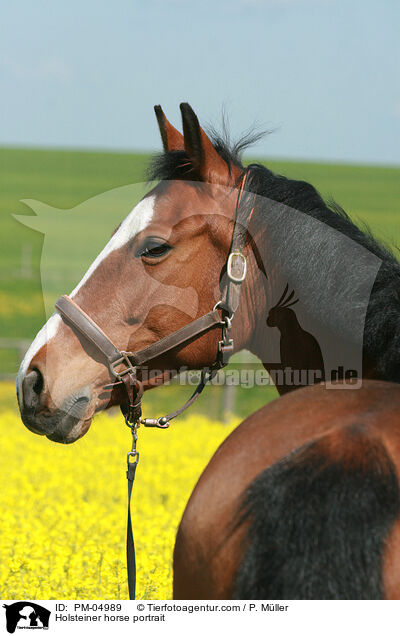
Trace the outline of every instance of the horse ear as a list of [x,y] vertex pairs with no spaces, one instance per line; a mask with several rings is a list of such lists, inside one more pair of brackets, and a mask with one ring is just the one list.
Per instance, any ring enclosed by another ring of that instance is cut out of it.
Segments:
[[185,150],[189,157],[194,168],[197,172],[202,180],[206,182],[225,184],[230,180],[230,171],[227,164],[218,153],[215,149],[210,140],[199,124],[198,118],[191,107],[188,103],[181,103],[180,108],[182,116]]
[[167,119],[160,105],[155,105],[154,109],[157,119],[165,152],[173,151],[184,150],[184,139],[182,134],[175,128],[170,123]]

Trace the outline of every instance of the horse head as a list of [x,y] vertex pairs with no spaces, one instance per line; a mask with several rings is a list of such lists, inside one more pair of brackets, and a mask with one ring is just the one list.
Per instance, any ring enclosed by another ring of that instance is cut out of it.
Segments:
[[[158,105],[155,109],[165,153],[154,163],[154,173],[159,182],[134,208],[117,229],[70,296],[78,306],[90,316],[120,350],[135,351],[150,345],[212,309],[220,297],[220,290],[232,238],[237,198],[236,187],[244,170],[240,163],[218,150],[201,127],[195,114],[188,104],[181,104],[183,135],[171,125]],[[23,422],[33,432],[47,436],[51,440],[66,443],[73,442],[86,433],[95,413],[111,406],[121,404],[124,395],[121,387],[103,388],[110,383],[109,370],[98,350],[58,314],[54,314],[37,335],[21,364],[17,381],[18,399]],[[213,330],[152,361],[149,366],[161,380],[183,366],[196,369],[211,365],[215,358],[220,335]],[[238,348],[244,344],[244,338],[238,323],[236,337]],[[144,388],[151,388],[151,380],[141,377]]]

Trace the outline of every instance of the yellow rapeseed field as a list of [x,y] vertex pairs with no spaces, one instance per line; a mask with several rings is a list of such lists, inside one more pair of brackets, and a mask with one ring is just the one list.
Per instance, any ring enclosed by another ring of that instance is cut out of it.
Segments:
[[[103,414],[96,417],[88,434],[77,443],[67,446],[57,444],[29,432],[22,424],[15,410],[0,411],[1,442],[0,597],[4,599],[127,599],[125,552],[126,510],[126,453],[130,448],[131,436],[120,415]],[[140,429],[139,436],[140,461],[133,492],[134,526],[138,570],[137,599],[170,599],[172,578],[171,563],[176,529],[187,500],[201,472],[220,443],[238,422],[232,420],[229,425],[211,421],[203,417],[192,415],[174,422],[168,430]],[[10,385],[0,385],[0,405],[12,390]]]

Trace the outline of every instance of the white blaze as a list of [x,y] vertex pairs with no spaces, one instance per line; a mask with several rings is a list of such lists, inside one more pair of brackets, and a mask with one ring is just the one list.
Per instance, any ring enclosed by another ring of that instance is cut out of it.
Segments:
[[121,247],[140,232],[144,230],[150,222],[153,216],[154,210],[155,196],[152,195],[140,201],[125,219],[105,247],[100,253],[84,275],[82,279],[71,293],[69,297],[73,297],[91,276],[101,262],[112,252]]
[[[92,275],[103,260],[112,252],[120,248],[139,233],[145,229],[153,217],[154,211],[155,196],[151,195],[141,200],[124,220],[118,229],[104,248],[94,261],[78,284],[69,296],[73,297]],[[38,333],[28,350],[20,366],[16,382],[17,386],[18,399],[21,400],[21,389],[22,381],[24,377],[32,359],[44,345],[48,343],[56,334],[61,321],[59,314],[53,314]]]

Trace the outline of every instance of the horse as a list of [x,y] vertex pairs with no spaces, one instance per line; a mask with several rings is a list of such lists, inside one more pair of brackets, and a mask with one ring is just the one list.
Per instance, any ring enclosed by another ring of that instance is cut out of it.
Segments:
[[[123,358],[145,390],[155,386],[147,372],[152,370],[161,381],[172,371],[213,368],[221,350],[229,354],[246,348],[260,358],[267,370],[278,372],[277,389],[282,396],[298,387],[279,358],[279,340],[276,328],[266,326],[267,315],[287,284],[301,299],[296,313],[302,327],[317,340],[323,354],[326,380],[335,379],[340,367],[350,388],[362,378],[400,382],[400,266],[394,255],[367,232],[361,231],[339,207],[327,204],[311,184],[277,175],[259,163],[244,167],[240,158],[251,137],[232,145],[217,135],[207,135],[189,104],[181,105],[183,135],[168,121],[159,105],[155,108],[164,150],[151,164],[150,178],[157,182],[120,225],[70,296],[76,310],[84,313],[114,343],[116,352],[124,352]],[[29,430],[58,443],[72,443],[86,434],[97,411],[127,402],[125,386],[112,375],[104,351],[57,311],[39,332],[22,361],[17,378],[17,394],[22,421]],[[146,365],[129,363],[133,351],[152,349],[152,357]],[[297,362],[304,370],[314,369],[315,358],[306,347]],[[194,333],[189,326],[198,319],[204,328]],[[169,338],[169,348],[156,346]],[[232,250],[233,242],[241,247]]]
[[353,391],[328,391],[322,383],[293,391],[263,407],[240,424],[220,446],[203,472],[189,500],[178,529],[174,552],[174,599],[400,599],[400,387],[393,383],[365,380],[361,389]]

